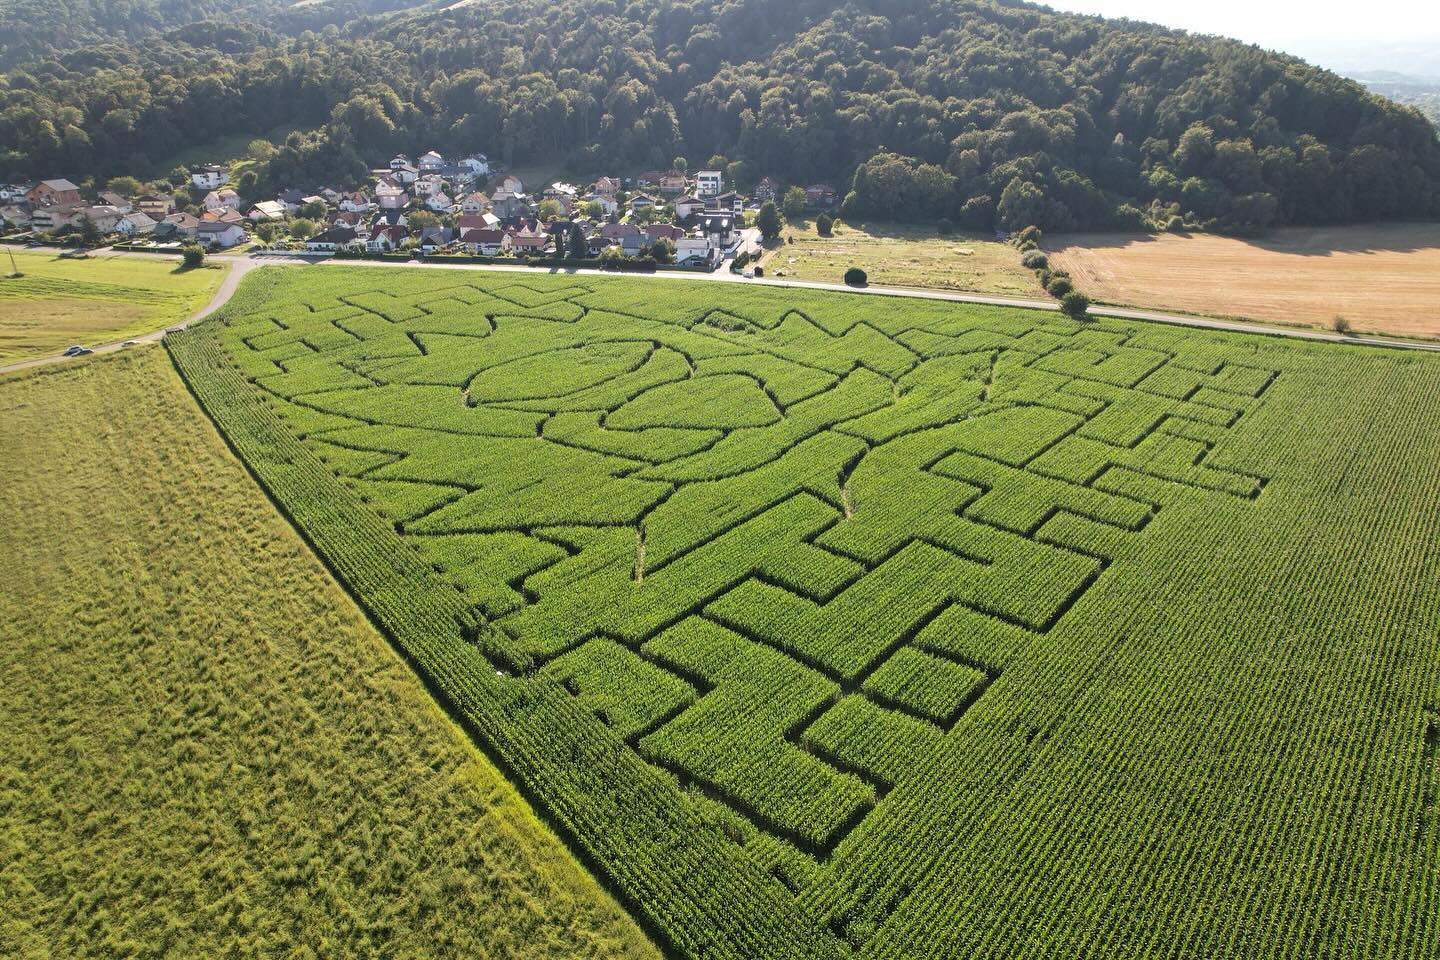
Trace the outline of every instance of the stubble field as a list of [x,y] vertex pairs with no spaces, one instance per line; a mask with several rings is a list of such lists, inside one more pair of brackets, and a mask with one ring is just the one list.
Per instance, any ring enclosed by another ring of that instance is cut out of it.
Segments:
[[1276,229],[1257,241],[1209,235],[1055,235],[1044,242],[1053,266],[1070,271],[1077,287],[1097,300],[1111,304],[1315,327],[1330,327],[1338,314],[1356,331],[1423,337],[1440,336],[1440,224],[1385,224],[1368,226]]

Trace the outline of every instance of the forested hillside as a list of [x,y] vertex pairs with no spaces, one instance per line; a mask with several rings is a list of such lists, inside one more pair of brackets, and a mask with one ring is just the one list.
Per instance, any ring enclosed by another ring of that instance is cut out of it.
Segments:
[[6,0],[0,7],[0,67],[7,68],[23,62],[123,40],[140,41],[166,30],[208,19],[245,19],[296,32],[341,23],[361,15],[415,6],[424,0],[270,0]]
[[[130,45],[122,38],[14,69],[0,88],[0,176],[105,176],[141,170],[185,146],[286,125],[301,128],[273,157],[260,186],[343,184],[395,150],[483,151],[511,163],[555,162],[581,173],[629,173],[685,156],[696,166],[721,157],[741,187],[766,174],[791,183],[827,180],[852,191],[848,213],[890,219],[957,217],[973,229],[1036,222],[1049,229],[1166,226],[1183,222],[1239,232],[1282,223],[1318,223],[1440,215],[1440,140],[1426,119],[1332,73],[1248,46],[1137,24],[1058,14],[1029,4],[951,0],[676,0],[490,0],[453,9],[421,8],[387,17],[358,17],[320,31],[291,35],[283,22],[207,21]],[[356,12],[385,5],[354,0]],[[191,4],[204,14],[221,4]],[[238,8],[266,10],[265,0]]]

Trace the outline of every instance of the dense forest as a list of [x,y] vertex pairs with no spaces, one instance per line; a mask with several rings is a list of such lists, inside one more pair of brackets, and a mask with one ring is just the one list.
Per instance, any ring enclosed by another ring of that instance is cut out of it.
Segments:
[[146,41],[164,31],[211,18],[264,22],[281,31],[294,33],[346,22],[356,16],[418,6],[422,0],[224,0],[6,0],[0,8],[0,69],[8,69],[19,63],[113,43],[116,39],[133,42]]
[[[340,0],[273,16],[275,0],[186,3],[198,15],[233,14],[153,31],[142,42],[118,32],[68,52],[44,53],[12,68],[0,80],[0,176],[104,177],[149,171],[182,148],[286,126],[298,129],[269,156],[259,186],[343,184],[398,150],[484,151],[501,161],[624,174],[688,157],[692,167],[721,160],[742,187],[766,174],[787,182],[830,181],[845,191],[850,216],[931,220],[947,215],[977,229],[1037,223],[1048,229],[1191,226],[1248,232],[1276,224],[1440,216],[1440,139],[1427,119],[1332,73],[1239,43],[1140,24],[1061,14],[1025,3],[978,0],[490,0],[449,8],[373,0]],[[0,15],[0,34],[26,50],[13,11],[39,0],[22,0]],[[162,0],[130,0],[133,7],[179,15]],[[46,0],[45,9],[98,5]]]

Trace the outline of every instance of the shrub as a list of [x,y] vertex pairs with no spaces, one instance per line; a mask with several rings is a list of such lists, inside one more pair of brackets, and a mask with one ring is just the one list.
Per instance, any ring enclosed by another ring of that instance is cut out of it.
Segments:
[[947,218],[941,218],[937,224],[937,231],[942,236],[948,236],[954,233],[955,227],[952,221]]
[[821,212],[816,219],[816,228],[818,236],[829,237],[833,235],[833,218],[827,213]]
[[1016,245],[1022,253],[1037,250],[1039,245],[1033,240],[1025,240],[1020,242]]
[[1042,252],[1038,250],[1032,250],[1025,253],[1022,257],[1022,265],[1028,269],[1036,270],[1048,268],[1048,257]]
[[1343,335],[1348,335],[1352,333],[1352,328],[1350,323],[1345,316],[1337,314],[1332,320],[1331,326],[1334,331]]
[[182,265],[186,268],[197,268],[203,265],[205,257],[204,251],[197,245],[192,243],[183,245],[181,250],[182,260]]
[[1031,225],[1026,227],[1018,233],[1015,239],[1017,244],[1021,245],[1028,243],[1034,245],[1038,245],[1043,236],[1042,232],[1038,226]]
[[843,278],[844,283],[848,285],[860,287],[866,286],[868,282],[868,277],[865,271],[858,267],[851,267],[845,271]]
[[1063,277],[1054,277],[1047,283],[1045,288],[1050,295],[1058,299],[1063,299],[1074,290],[1072,282],[1068,279]]
[[1185,226],[1183,218],[1177,215],[1169,218],[1165,223],[1165,231],[1173,233],[1179,233],[1184,232]]
[[1072,290],[1061,298],[1061,311],[1067,316],[1078,321],[1089,319],[1088,310],[1090,303],[1088,297],[1077,291]]

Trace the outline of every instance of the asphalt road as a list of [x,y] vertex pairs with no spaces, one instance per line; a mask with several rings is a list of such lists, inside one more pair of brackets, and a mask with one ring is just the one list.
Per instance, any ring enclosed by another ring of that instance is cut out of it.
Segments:
[[[229,272],[208,304],[181,323],[131,339],[137,342],[159,341],[168,330],[183,328],[208,316],[223,307],[247,272],[262,266],[331,266],[391,269],[472,270],[529,274],[617,276],[616,272],[585,268],[538,268],[522,266],[441,263],[409,261],[367,261],[294,258],[254,255],[247,257],[227,257]],[[1052,299],[1031,299],[871,286],[860,288],[818,282],[761,278],[747,279],[728,270],[729,261],[714,273],[669,272],[617,274],[656,281],[734,283],[774,287],[824,290],[864,296],[893,296],[942,301],[1058,311],[1058,304]],[[1090,308],[1093,315],[1314,341],[1435,352],[1440,352],[1440,343],[1413,341],[1362,335],[1346,335],[1328,331],[1282,328],[1255,323],[1203,318],[1157,311],[1099,306]],[[56,355],[29,359],[0,366],[0,374],[69,359]],[[92,346],[93,353],[104,353],[124,348],[125,341]],[[109,255],[155,258],[154,254],[109,251]],[[755,241],[748,235],[742,243],[749,244]]]

